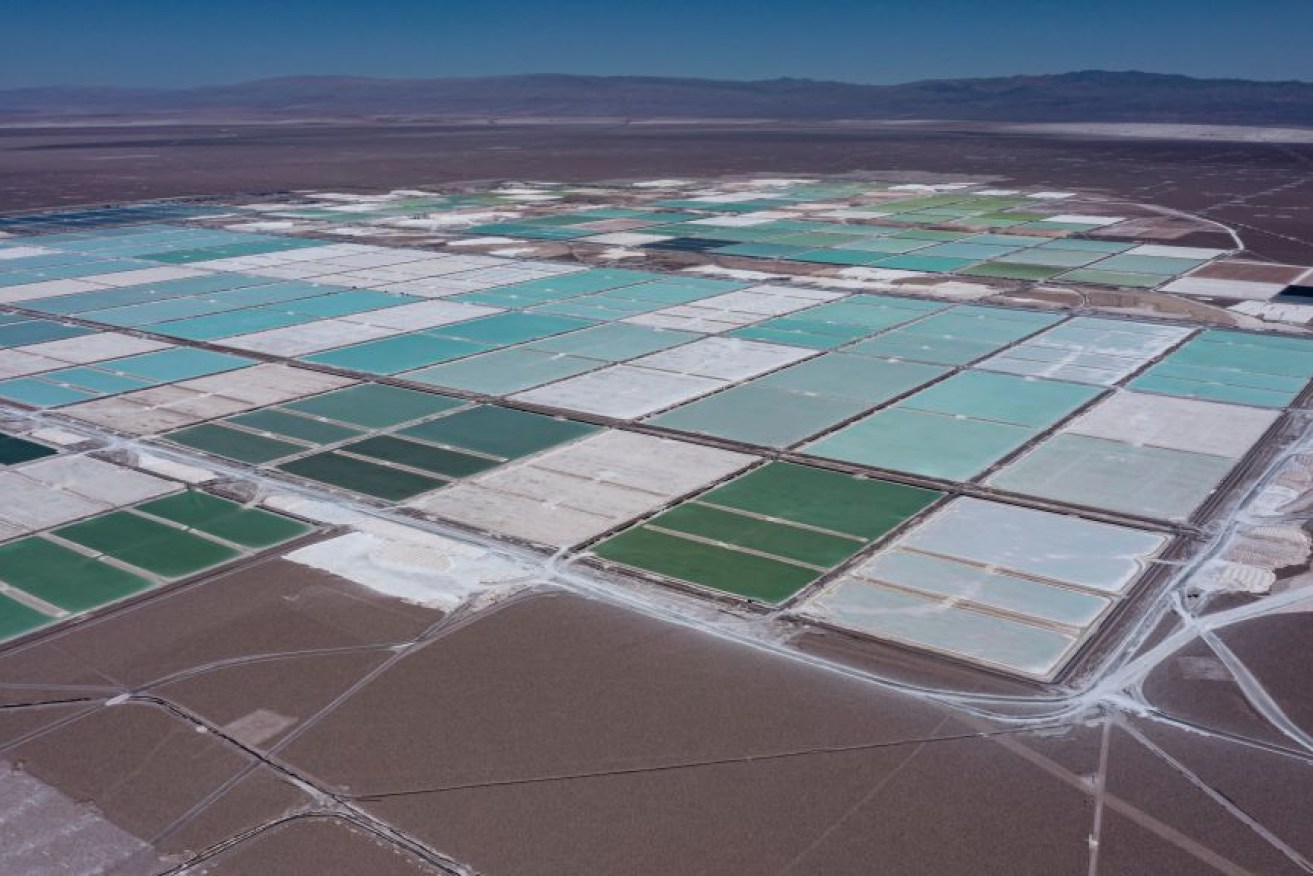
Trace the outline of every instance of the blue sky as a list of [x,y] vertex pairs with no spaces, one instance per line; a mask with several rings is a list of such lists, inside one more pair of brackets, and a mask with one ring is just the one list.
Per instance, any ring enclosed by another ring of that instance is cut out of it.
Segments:
[[544,72],[762,79],[788,76],[886,84],[920,79],[1063,72],[1082,69],[1136,69],[1201,76],[1313,80],[1313,0],[1079,0],[806,0],[458,0],[3,0],[0,4],[0,88],[64,84],[168,87],[233,82],[271,76],[325,74],[395,77],[476,76]]

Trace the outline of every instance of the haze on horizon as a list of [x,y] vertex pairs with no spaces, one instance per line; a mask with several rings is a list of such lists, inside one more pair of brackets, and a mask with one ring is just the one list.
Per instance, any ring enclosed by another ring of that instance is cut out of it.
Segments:
[[1056,73],[1085,69],[1138,70],[1213,78],[1313,81],[1313,57],[1307,50],[1313,7],[1307,0],[1217,0],[1205,7],[1183,0],[1115,0],[1079,5],[1041,0],[898,0],[871,0],[858,6],[841,0],[816,0],[804,7],[779,0],[621,4],[596,0],[485,0],[476,4],[439,0],[396,0],[368,3],[357,0],[224,0],[203,4],[150,0],[64,0],[60,2],[16,0],[0,16],[5,48],[0,60],[0,89],[64,85],[186,87],[294,75],[336,75],[402,78],[459,77],[545,73],[760,79],[791,77],[883,84],[929,79]]

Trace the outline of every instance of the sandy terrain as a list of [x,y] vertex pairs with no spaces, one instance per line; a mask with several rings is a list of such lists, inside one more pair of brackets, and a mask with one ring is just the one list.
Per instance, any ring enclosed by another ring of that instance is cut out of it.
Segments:
[[1270,142],[1244,143],[993,132],[965,126],[728,123],[628,125],[616,122],[545,124],[360,125],[356,124],[0,129],[0,210],[177,196],[313,188],[385,188],[479,180],[691,177],[751,172],[791,175],[895,170],[997,177],[1011,184],[1113,191],[1128,199],[1204,215],[1240,229],[1252,249],[1264,259],[1302,264],[1313,260],[1313,209],[1310,204],[1312,145]]

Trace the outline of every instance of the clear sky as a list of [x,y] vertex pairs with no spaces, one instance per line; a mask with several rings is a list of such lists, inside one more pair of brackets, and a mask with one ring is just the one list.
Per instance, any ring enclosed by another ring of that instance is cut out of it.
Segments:
[[1313,80],[1313,0],[807,0],[0,0],[0,88],[58,85],[192,86],[288,75],[323,74],[389,77],[455,77],[547,72],[761,79],[791,76],[885,84],[921,79],[1063,72],[1084,69],[1144,70],[1202,76]]

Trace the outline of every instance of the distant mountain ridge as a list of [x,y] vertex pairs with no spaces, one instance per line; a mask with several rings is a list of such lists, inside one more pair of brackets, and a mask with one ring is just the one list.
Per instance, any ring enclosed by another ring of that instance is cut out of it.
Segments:
[[802,120],[906,120],[919,119],[1013,122],[1137,122],[1313,126],[1313,83],[1209,79],[1135,72],[1084,71],[1064,74],[997,78],[928,80],[888,86],[798,79],[743,81],[653,77],[606,77],[547,74],[480,78],[407,80],[320,76],[276,78],[231,85],[176,89],[58,87],[0,90],[0,120],[70,120],[118,117],[255,120],[329,118],[389,119],[622,117],[631,119],[690,118]]

